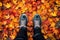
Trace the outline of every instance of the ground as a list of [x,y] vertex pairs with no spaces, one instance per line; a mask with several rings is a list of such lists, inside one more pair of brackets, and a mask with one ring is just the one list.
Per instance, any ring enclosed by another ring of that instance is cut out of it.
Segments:
[[27,34],[28,32],[27,36],[28,34],[28,39],[31,40],[33,40],[32,35],[33,37],[33,24],[32,20],[35,14],[37,13],[41,16],[42,22],[41,26],[42,30],[41,30],[44,35],[43,35],[46,40],[49,39],[53,40],[60,39],[60,31],[59,33],[60,29],[58,28],[56,28],[56,24],[58,20],[59,22],[60,18],[60,0],[0,0],[0,35],[1,33],[0,37],[1,35],[0,39],[3,40],[3,39],[6,40],[9,38],[12,40],[16,37],[17,33],[19,30],[19,20],[21,19],[19,19],[22,13],[25,13],[28,17],[27,31],[28,29]]

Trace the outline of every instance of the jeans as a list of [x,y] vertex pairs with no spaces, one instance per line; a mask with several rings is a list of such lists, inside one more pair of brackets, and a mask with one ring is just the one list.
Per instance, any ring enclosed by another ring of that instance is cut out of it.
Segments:
[[[17,40],[28,40],[27,33],[27,28],[23,27],[22,27],[17,35],[18,36],[14,39]],[[41,30],[41,29],[37,27],[33,29],[35,30],[34,31],[33,40],[45,40],[43,36],[43,35],[40,30]]]
[[16,38],[14,39],[17,40],[27,40],[28,39],[27,36],[27,28],[23,27],[21,27],[18,33]]
[[35,27],[34,29],[34,33],[33,40],[45,40],[42,33],[41,34],[41,29],[39,27]]

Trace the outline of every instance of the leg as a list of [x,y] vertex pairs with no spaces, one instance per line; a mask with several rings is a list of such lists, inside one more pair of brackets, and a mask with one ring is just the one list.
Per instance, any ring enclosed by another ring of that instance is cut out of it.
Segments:
[[37,13],[34,17],[33,24],[34,22],[34,34],[33,39],[36,40],[45,40],[41,32],[41,26],[40,28],[41,23],[41,19],[39,15]]
[[27,40],[27,28],[23,27],[21,27],[18,33],[16,38],[14,39],[17,40]]
[[18,33],[16,38],[14,39],[17,40],[27,40],[27,19],[26,14],[22,14],[20,18],[20,29]]
[[34,28],[34,37],[33,35],[34,40],[45,40],[42,33],[41,34],[41,29],[39,27],[35,27],[37,28]]

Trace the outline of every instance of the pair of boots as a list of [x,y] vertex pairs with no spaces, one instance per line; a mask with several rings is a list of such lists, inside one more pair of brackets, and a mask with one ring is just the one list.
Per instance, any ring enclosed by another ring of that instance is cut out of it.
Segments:
[[[28,40],[27,33],[27,20],[28,22],[26,14],[22,14],[20,18],[20,30],[15,39],[16,40]],[[41,32],[41,27],[40,29],[41,25],[40,27],[41,23],[41,19],[39,15],[37,14],[36,14],[33,19],[34,31],[34,33],[33,40],[44,40],[44,38]]]

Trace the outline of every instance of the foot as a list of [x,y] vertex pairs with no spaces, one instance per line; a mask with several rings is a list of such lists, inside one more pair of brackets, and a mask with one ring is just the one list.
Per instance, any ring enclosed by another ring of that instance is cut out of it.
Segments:
[[27,25],[27,18],[26,14],[22,14],[20,18],[20,28],[24,26],[25,28]]
[[34,17],[33,21],[34,25],[34,27],[39,27],[40,28],[41,23],[41,19],[39,15],[37,13]]
[[26,14],[22,14],[20,18],[20,29],[18,34],[17,35],[16,39],[14,40],[27,40],[27,18]]

